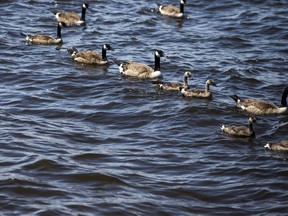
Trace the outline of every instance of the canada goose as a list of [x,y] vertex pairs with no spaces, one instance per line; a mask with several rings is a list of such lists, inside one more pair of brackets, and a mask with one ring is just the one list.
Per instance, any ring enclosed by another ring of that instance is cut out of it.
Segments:
[[186,97],[204,98],[208,98],[207,99],[212,97],[212,94],[209,89],[210,85],[216,86],[215,82],[211,79],[208,79],[205,84],[205,90],[203,89],[195,89],[180,88],[182,95]]
[[159,84],[160,89],[170,91],[177,90],[175,91],[179,90],[180,87],[185,88],[189,88],[188,82],[188,78],[192,77],[191,76],[191,72],[187,71],[186,71],[183,76],[183,83],[163,83]]
[[87,64],[94,64],[103,65],[108,63],[108,61],[106,55],[106,51],[109,50],[113,50],[111,46],[108,44],[104,44],[102,47],[102,54],[92,51],[85,51],[79,52],[74,46],[72,49],[68,49],[68,51],[71,55],[74,61]]
[[68,26],[83,25],[85,24],[85,20],[86,10],[87,9],[89,8],[89,4],[86,3],[82,5],[82,10],[81,17],[75,12],[57,12],[56,11],[55,16],[58,22],[62,22],[66,24]]
[[142,63],[134,62],[123,62],[116,60],[113,61],[119,66],[120,73],[125,75],[127,76],[131,76],[141,78],[156,78],[160,76],[161,76],[160,57],[166,56],[165,55],[165,53],[161,50],[155,50],[154,54],[155,58],[155,65],[154,70],[150,67]]
[[61,28],[66,26],[65,23],[59,22],[58,21],[57,28],[57,37],[55,38],[51,36],[47,35],[27,35],[23,33],[19,33],[23,36],[24,36],[27,42],[33,44],[44,45],[48,45],[59,44],[63,43],[61,32]]
[[176,6],[171,4],[165,5],[160,5],[158,6],[159,10],[159,12],[163,15],[164,15],[172,17],[182,18],[184,15],[184,4],[186,4],[186,0],[180,0],[180,8],[176,7]]
[[236,95],[229,96],[236,102],[237,106],[238,107],[247,112],[256,115],[275,114],[288,114],[287,103],[288,87],[286,87],[286,88],[283,92],[281,102],[281,106],[283,107],[279,107],[272,103],[267,101],[255,99],[241,99]]
[[274,143],[269,143],[269,142],[263,147],[269,150],[278,151],[288,151],[288,140],[282,140],[282,141]]
[[222,125],[221,128],[222,131],[230,135],[236,136],[247,137],[254,137],[255,135],[255,133],[253,129],[253,123],[257,122],[255,117],[250,117],[248,121],[248,126],[228,126]]

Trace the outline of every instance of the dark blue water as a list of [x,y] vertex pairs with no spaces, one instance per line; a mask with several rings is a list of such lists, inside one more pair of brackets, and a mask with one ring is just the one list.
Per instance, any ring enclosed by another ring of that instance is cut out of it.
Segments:
[[[288,116],[267,116],[257,117],[257,123],[254,127],[256,134],[254,139],[236,138],[223,134],[219,129],[221,124],[246,124],[248,115],[237,109],[229,95],[236,93],[240,96],[265,99],[279,105],[282,93],[287,84],[288,56],[288,2],[283,0],[252,1],[210,0],[196,1],[188,0],[185,9],[186,17],[181,21],[162,16],[157,13],[156,3],[164,3],[150,0],[144,1],[89,1],[91,9],[87,11],[87,29],[77,28],[63,28],[62,33],[64,42],[63,47],[27,45],[20,33],[34,34],[41,33],[56,35],[56,25],[52,11],[70,10],[81,11],[81,3],[74,1],[27,0],[21,1],[1,0],[0,52],[0,109],[0,209],[1,215],[227,215],[286,215],[288,195],[287,154],[266,151],[263,146],[269,141],[288,139]],[[155,48],[162,49],[167,55],[162,61],[163,81],[181,81],[184,72],[190,70],[193,75],[190,86],[203,87],[208,78],[214,79],[219,87],[211,87],[213,100],[186,99],[176,92],[165,92],[160,90],[149,80],[133,79],[121,76],[112,59],[133,60],[153,66],[154,62],[153,52]],[[89,66],[73,62],[66,50],[74,46],[80,50],[90,49],[100,52],[103,43],[109,43],[115,50],[107,53],[110,64],[106,66]],[[178,1],[167,0],[166,2],[178,4]]]

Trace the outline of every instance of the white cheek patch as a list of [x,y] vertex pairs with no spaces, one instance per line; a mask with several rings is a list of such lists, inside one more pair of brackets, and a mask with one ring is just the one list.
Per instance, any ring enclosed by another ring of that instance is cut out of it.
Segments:
[[158,51],[156,51],[155,54],[157,57],[160,57],[160,53],[159,55]]
[[108,50],[107,46],[105,45],[102,47],[106,50]]
[[55,15],[56,19],[59,19],[60,17],[60,13],[56,13]]

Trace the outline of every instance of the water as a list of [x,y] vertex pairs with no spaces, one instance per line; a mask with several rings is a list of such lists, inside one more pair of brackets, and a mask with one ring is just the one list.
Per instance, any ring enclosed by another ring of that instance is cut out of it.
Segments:
[[[189,1],[185,8],[186,16],[182,22],[159,15],[156,10],[156,1],[132,1],[105,0],[89,1],[91,8],[87,13],[88,28],[66,28],[62,30],[63,47],[26,45],[20,31],[28,34],[43,33],[56,35],[56,24],[51,11],[68,10],[82,11],[78,1],[27,0],[21,1],[1,0],[1,11],[0,44],[1,99],[0,126],[1,148],[0,203],[1,215],[267,215],[287,215],[287,154],[266,151],[263,147],[267,142],[288,139],[287,128],[288,116],[266,116],[257,118],[256,139],[236,138],[222,134],[219,129],[220,124],[246,124],[248,115],[238,110],[229,95],[236,93],[240,96],[267,99],[279,105],[282,92],[287,85],[288,53],[287,1],[276,0],[264,1],[233,1],[229,0],[213,1]],[[112,63],[112,59],[133,60],[153,65],[153,51],[155,47],[164,50],[168,57],[162,59],[163,81],[181,81],[184,71],[191,70],[194,79],[189,81],[191,85],[203,87],[207,78],[213,78],[219,87],[211,87],[214,96],[212,101],[182,98],[180,93],[167,93],[156,88],[150,80],[142,81],[121,76],[116,65]],[[80,50],[90,49],[100,51],[103,43],[108,43],[116,50],[106,53],[111,63],[107,66],[96,67],[73,63],[66,50],[74,46]]]

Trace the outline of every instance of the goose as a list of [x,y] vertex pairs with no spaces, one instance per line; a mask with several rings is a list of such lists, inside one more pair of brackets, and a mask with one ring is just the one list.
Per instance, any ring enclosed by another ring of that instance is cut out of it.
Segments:
[[263,147],[268,150],[279,151],[288,151],[288,140],[282,140],[282,141],[274,143],[269,143],[269,142]]
[[257,99],[242,99],[235,95],[230,96],[236,103],[237,107],[238,107],[245,111],[254,115],[276,114],[288,114],[287,103],[288,88],[287,86],[283,92],[281,102],[281,107],[279,107],[272,103],[271,102]]
[[184,4],[186,4],[186,0],[180,0],[180,8],[176,7],[176,6],[171,4],[165,5],[160,5],[158,6],[159,10],[159,12],[163,15],[169,16],[171,17],[182,18],[184,15]]
[[122,62],[118,60],[114,60],[115,63],[119,66],[119,70],[121,74],[128,76],[136,77],[141,78],[156,78],[160,76],[161,76],[161,69],[160,62],[160,58],[165,56],[165,53],[161,50],[155,50],[154,54],[155,60],[155,65],[154,69],[145,64],[136,62]]
[[56,12],[55,15],[56,19],[58,22],[62,22],[66,24],[68,26],[85,25],[86,22],[85,21],[86,9],[89,9],[89,4],[86,3],[82,5],[82,10],[81,17],[75,12],[63,12],[65,11],[60,12]]
[[180,88],[181,94],[185,97],[191,97],[208,99],[212,97],[212,94],[209,89],[210,85],[216,86],[215,82],[211,79],[208,79],[205,84],[205,90],[203,89],[195,89]]
[[61,22],[58,22],[57,27],[57,37],[55,38],[51,36],[47,35],[27,35],[23,33],[19,33],[23,36],[24,36],[27,42],[32,44],[45,45],[62,44],[63,42],[61,32],[61,28],[66,26],[66,24]]
[[230,135],[236,136],[247,137],[254,137],[255,135],[255,133],[253,129],[253,123],[257,122],[255,117],[250,117],[248,121],[248,126],[230,126],[222,125],[221,128],[222,131]]
[[108,61],[106,55],[106,51],[109,50],[115,50],[108,44],[104,44],[102,47],[102,54],[92,51],[84,51],[80,52],[74,47],[71,49],[67,49],[68,53],[70,53],[74,61],[87,64],[94,64],[103,65],[108,63]]
[[192,72],[186,71],[183,76],[183,83],[163,83],[159,84],[159,88],[163,90],[171,91],[176,90],[176,91],[179,90],[180,87],[185,88],[189,88],[188,82],[188,78],[190,78],[192,76],[191,73]]

